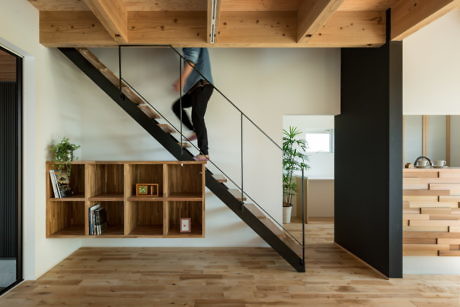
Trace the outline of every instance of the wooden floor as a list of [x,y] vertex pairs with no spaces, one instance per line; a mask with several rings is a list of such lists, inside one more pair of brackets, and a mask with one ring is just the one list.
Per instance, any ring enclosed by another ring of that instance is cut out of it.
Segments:
[[[331,223],[313,223],[308,225],[307,273],[297,273],[270,248],[173,248],[81,248],[37,281],[27,281],[0,298],[0,306],[133,306],[162,306],[169,305],[194,306],[389,306],[460,306],[460,276],[407,276],[403,279],[384,280],[332,244],[333,228]],[[300,224],[290,224],[290,228],[300,234]]]

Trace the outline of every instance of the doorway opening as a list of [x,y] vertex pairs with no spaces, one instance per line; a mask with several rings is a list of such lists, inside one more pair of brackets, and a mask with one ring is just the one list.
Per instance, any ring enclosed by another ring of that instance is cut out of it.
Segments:
[[0,295],[23,280],[22,263],[22,165],[22,58],[8,51],[0,46]]

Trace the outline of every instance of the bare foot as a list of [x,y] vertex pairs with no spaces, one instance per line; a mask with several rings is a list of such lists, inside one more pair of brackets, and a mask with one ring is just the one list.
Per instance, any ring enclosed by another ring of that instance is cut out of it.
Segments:
[[209,160],[209,156],[207,155],[198,155],[194,157],[194,160],[197,161],[207,161]]
[[194,133],[190,135],[187,139],[189,141],[193,141],[197,139],[197,135]]

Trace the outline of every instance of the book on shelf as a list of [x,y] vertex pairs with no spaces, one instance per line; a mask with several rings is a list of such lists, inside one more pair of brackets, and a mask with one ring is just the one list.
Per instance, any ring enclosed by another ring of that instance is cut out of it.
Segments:
[[53,189],[53,191],[55,198],[61,198],[68,197],[74,195],[74,193],[70,186],[70,180],[69,176],[66,171],[56,170],[50,170],[50,176]]
[[54,197],[55,198],[61,198],[59,191],[57,182],[57,178],[54,170],[50,170],[49,173],[50,173],[50,177],[53,191]]
[[100,203],[98,203],[89,208],[89,234],[92,235],[100,235],[106,231],[107,227],[107,216],[106,209],[102,207]]

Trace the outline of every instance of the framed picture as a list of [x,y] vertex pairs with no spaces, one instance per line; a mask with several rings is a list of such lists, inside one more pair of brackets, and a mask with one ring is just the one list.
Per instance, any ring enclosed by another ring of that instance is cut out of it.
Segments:
[[181,218],[180,221],[180,232],[182,233],[191,232],[191,218]]
[[149,195],[149,185],[143,184],[137,184],[136,187],[136,195]]
[[149,196],[158,197],[159,195],[159,185],[157,184],[153,184],[147,183],[145,184],[136,184],[136,196]]

